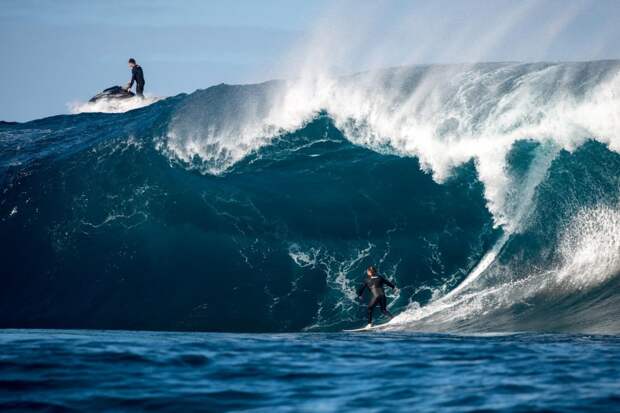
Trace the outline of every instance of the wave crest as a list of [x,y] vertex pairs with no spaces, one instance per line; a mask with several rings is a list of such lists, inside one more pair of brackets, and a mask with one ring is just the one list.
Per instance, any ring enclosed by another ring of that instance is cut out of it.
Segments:
[[[447,180],[455,168],[474,158],[480,179],[485,185],[485,195],[496,224],[511,232],[517,231],[529,204],[525,201],[544,177],[546,167],[560,149],[574,150],[589,139],[596,139],[616,151],[620,149],[620,99],[614,91],[620,88],[620,63],[612,61],[582,63],[496,64],[417,66],[372,72],[339,78],[321,76],[314,78],[246,86],[220,86],[195,93],[177,112],[169,126],[165,147],[168,154],[209,173],[221,174],[247,155],[270,144],[274,138],[287,131],[297,130],[322,111],[328,113],[338,128],[354,143],[379,151],[417,157],[424,169],[432,173],[437,183]],[[529,186],[523,188],[523,194],[514,194],[514,181],[508,173],[506,158],[515,142],[525,139],[542,142],[547,159],[528,176]]]

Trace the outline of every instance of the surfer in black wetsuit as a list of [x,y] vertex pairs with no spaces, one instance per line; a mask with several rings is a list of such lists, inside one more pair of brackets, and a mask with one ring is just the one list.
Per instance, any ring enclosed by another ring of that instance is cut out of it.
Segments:
[[140,65],[137,64],[134,58],[130,58],[128,61],[128,65],[132,72],[132,77],[130,81],[125,89],[128,90],[132,88],[134,81],[136,84],[136,95],[140,97],[144,97],[143,96],[144,87],[145,83],[143,71]]
[[387,285],[394,289],[395,285],[384,277],[378,274],[376,269],[374,266],[370,266],[367,270],[367,278],[359,288],[357,292],[359,298],[361,298],[366,288],[372,293],[372,297],[368,305],[368,327],[372,327],[373,311],[378,304],[384,315],[388,316],[390,319],[394,316],[387,310],[387,302],[383,285]]

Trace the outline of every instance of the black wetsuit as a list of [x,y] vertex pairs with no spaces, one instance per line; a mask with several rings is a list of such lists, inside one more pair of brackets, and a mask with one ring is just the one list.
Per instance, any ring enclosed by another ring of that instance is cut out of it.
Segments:
[[387,309],[387,300],[383,286],[388,284],[391,288],[395,288],[394,284],[380,275],[376,275],[367,278],[359,288],[357,292],[360,298],[367,287],[372,294],[372,298],[368,305],[368,323],[372,324],[373,311],[376,306],[379,305],[382,312],[384,314],[391,318],[392,316]]
[[132,77],[129,86],[130,89],[135,81],[136,83],[136,95],[142,97],[143,95],[144,87],[145,83],[143,71],[140,65],[135,65],[132,69]]

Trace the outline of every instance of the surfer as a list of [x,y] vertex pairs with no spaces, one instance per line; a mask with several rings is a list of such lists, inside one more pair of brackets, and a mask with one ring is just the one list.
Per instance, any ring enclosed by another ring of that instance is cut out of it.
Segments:
[[366,288],[372,293],[372,297],[368,305],[368,327],[372,327],[373,311],[378,304],[382,313],[391,319],[393,316],[387,309],[387,301],[383,286],[386,285],[394,289],[396,285],[377,273],[377,269],[373,266],[371,266],[366,270],[367,277],[366,279],[359,288],[357,292],[359,298],[361,299]]
[[128,61],[128,65],[132,72],[132,77],[130,81],[126,86],[125,90],[129,91],[133,85],[134,81],[136,84],[136,96],[143,97],[144,86],[145,84],[144,75],[141,66],[137,64],[135,58],[130,58]]

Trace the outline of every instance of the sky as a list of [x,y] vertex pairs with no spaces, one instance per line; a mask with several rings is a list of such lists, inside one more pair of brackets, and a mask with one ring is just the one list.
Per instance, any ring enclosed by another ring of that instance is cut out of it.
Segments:
[[0,0],[0,120],[24,121],[68,112],[70,103],[84,101],[109,86],[126,84],[130,77],[126,59],[133,56],[143,66],[146,80],[146,92],[156,96],[170,96],[223,83],[253,83],[278,78],[292,78],[309,71],[325,70],[338,74],[406,64],[451,63],[482,61],[570,61],[620,58],[620,0],[428,0],[342,1],[312,0],[211,1],[115,0]]

